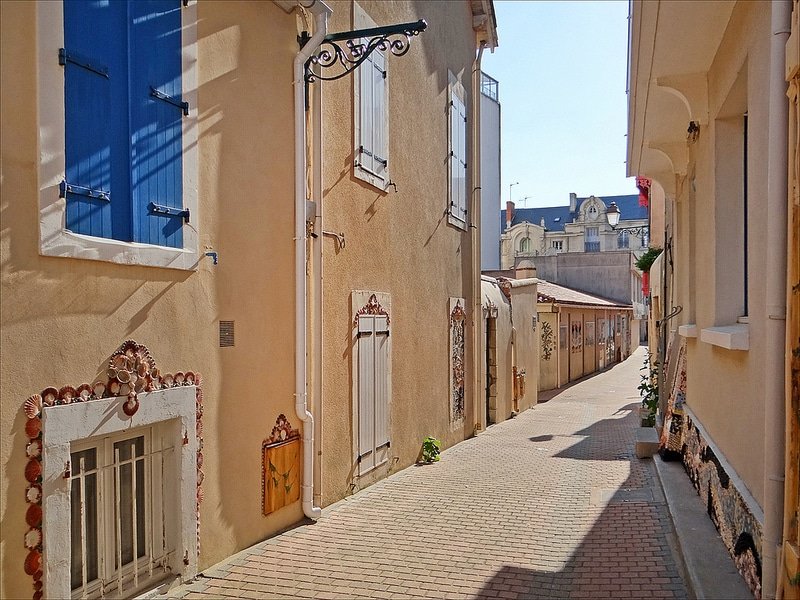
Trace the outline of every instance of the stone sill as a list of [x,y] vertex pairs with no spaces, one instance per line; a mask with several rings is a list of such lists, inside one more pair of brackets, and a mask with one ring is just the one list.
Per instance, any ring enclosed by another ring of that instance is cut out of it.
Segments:
[[724,348],[732,350],[749,350],[749,324],[738,324],[734,325],[705,328],[701,330],[701,341]]
[[697,338],[698,336],[697,325],[693,323],[691,324],[680,325],[678,328],[678,334],[685,338]]

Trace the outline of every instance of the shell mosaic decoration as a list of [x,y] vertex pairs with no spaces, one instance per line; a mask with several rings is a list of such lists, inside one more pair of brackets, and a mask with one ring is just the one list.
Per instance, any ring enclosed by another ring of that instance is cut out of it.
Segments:
[[459,299],[450,313],[451,343],[451,363],[452,367],[451,378],[451,421],[455,422],[464,418],[465,414],[465,320],[466,313]]
[[367,303],[360,309],[356,313],[354,318],[353,325],[356,326],[358,322],[358,318],[363,315],[381,315],[387,317],[387,323],[390,322],[389,315],[385,308],[381,305],[377,299],[376,294],[373,293],[369,298]]
[[[131,418],[138,410],[140,405],[138,394],[182,386],[196,386],[196,433],[198,442],[197,459],[197,490],[196,495],[197,543],[198,555],[200,550],[200,506],[203,496],[201,485],[204,477],[202,470],[203,459],[202,418],[203,409],[202,378],[200,374],[189,371],[162,375],[146,347],[132,340],[127,340],[110,357],[105,377],[91,384],[85,383],[78,386],[49,387],[25,400],[23,410],[27,418],[25,426],[25,452],[28,459],[24,473],[28,485],[25,491],[25,497],[28,504],[25,519],[29,528],[24,537],[23,542],[28,551],[24,564],[25,573],[33,579],[33,600],[40,600],[44,597],[42,556],[44,543],[42,531],[42,454],[43,442],[42,413],[49,407],[116,397],[121,399],[123,412]],[[70,477],[70,467],[68,463],[65,467],[64,478]]]
[[555,348],[554,337],[552,326],[547,321],[543,321],[542,324],[541,338],[542,360],[549,361]]

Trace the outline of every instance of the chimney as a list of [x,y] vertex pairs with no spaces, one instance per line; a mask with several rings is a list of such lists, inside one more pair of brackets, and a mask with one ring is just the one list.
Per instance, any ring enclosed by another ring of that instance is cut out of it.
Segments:
[[520,279],[535,278],[537,275],[537,270],[533,261],[528,258],[519,259],[515,266],[515,278]]
[[575,193],[570,193],[570,212],[573,213],[576,211],[577,207],[577,194]]
[[510,229],[511,225],[514,215],[515,205],[513,201],[507,201],[506,206],[506,230]]

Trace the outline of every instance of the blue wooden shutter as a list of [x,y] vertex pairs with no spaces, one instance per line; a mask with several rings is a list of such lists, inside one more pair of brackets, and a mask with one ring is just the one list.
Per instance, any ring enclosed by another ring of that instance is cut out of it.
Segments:
[[187,108],[182,102],[181,53],[181,0],[141,0],[131,3],[130,40],[130,111],[131,177],[134,241],[172,247],[183,247],[182,228],[185,220],[180,214],[166,214],[157,207],[166,207],[176,213],[183,211],[182,164],[182,119]]
[[58,60],[64,66],[65,86],[65,181],[62,185],[62,194],[66,199],[66,229],[77,233],[121,240],[130,240],[130,220],[127,115],[127,4],[123,2],[89,2],[82,0],[66,0],[64,4],[64,45]]

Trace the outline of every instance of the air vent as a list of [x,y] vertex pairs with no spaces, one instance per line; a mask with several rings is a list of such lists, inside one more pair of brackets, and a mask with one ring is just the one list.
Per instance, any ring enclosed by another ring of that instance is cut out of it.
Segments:
[[235,345],[234,330],[234,321],[219,321],[219,337],[220,341],[219,343],[220,347],[232,347]]

